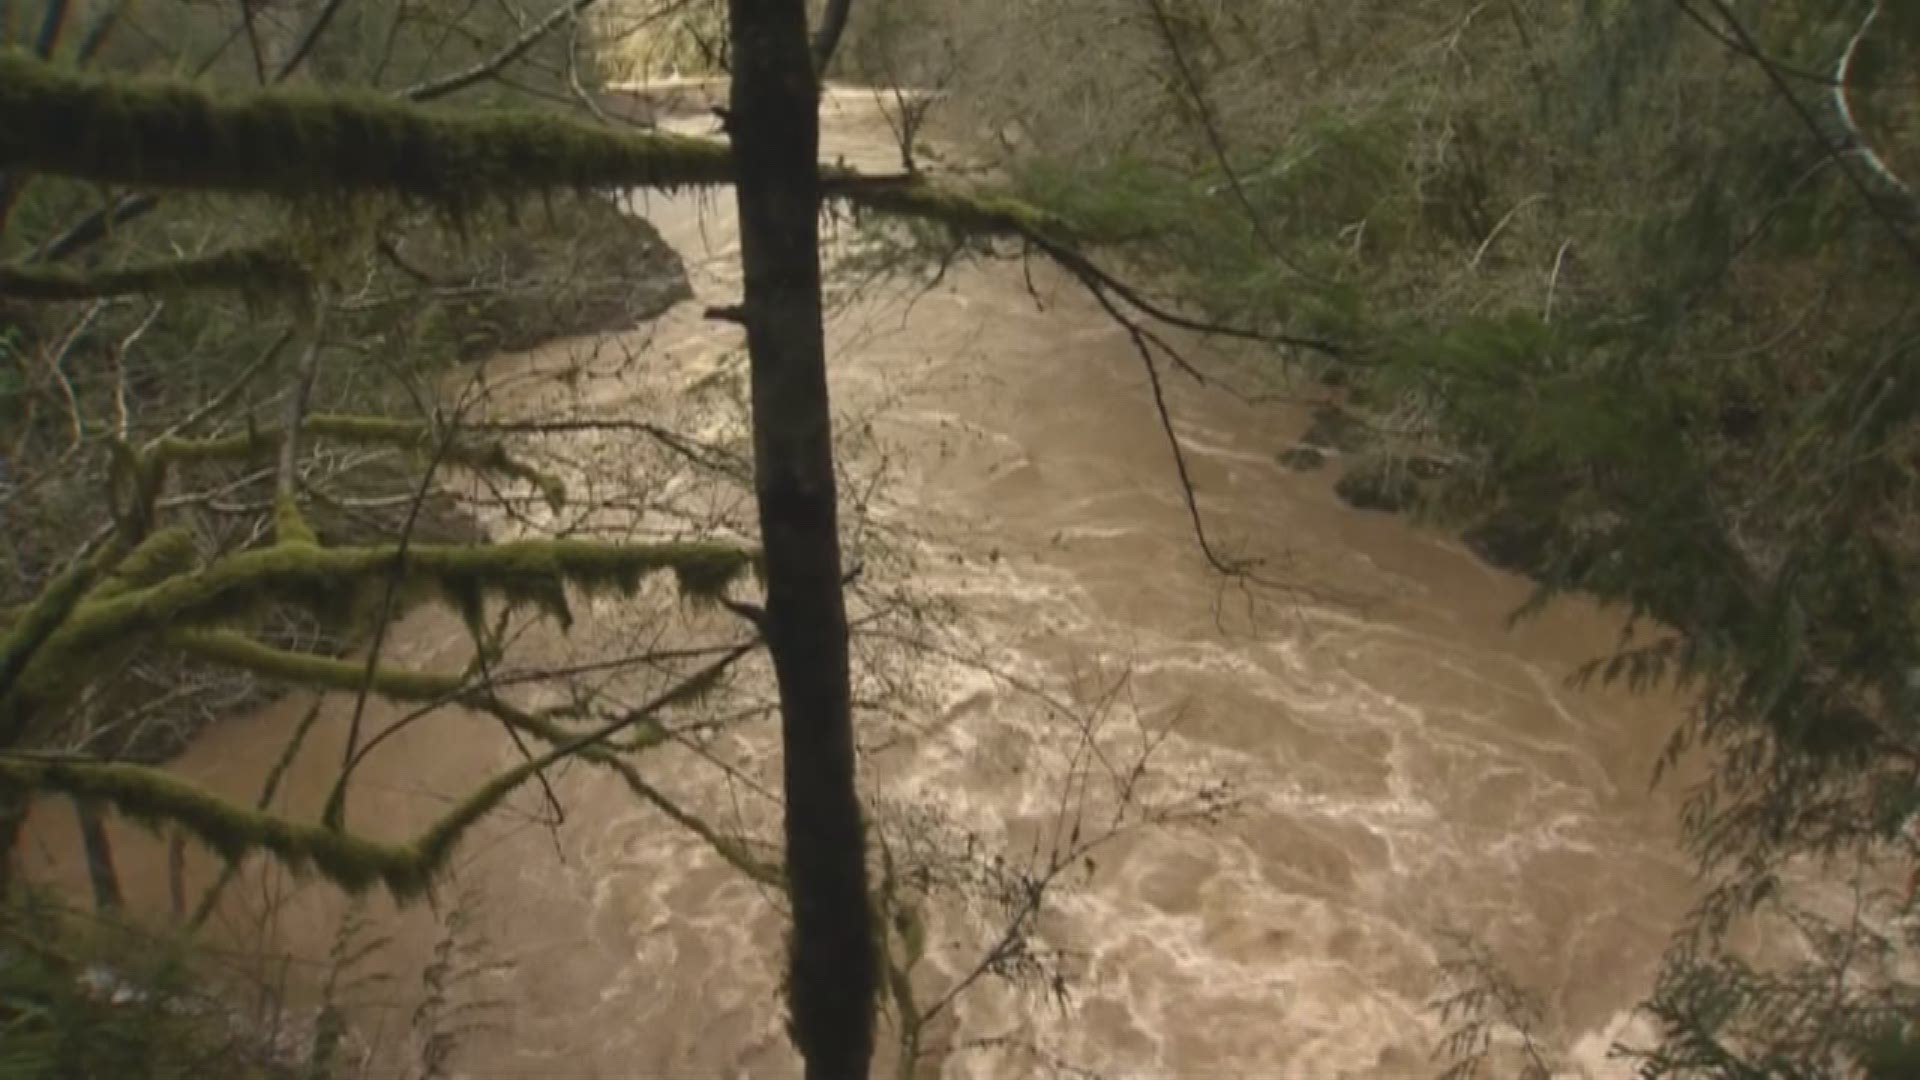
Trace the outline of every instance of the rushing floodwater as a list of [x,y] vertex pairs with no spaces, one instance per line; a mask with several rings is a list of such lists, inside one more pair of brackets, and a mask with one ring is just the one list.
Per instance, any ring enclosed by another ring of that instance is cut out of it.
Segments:
[[[881,401],[871,445],[888,446],[888,482],[871,513],[919,534],[917,588],[958,601],[970,651],[1026,684],[1068,696],[1095,672],[1126,671],[1129,712],[1179,723],[1155,763],[1184,776],[1230,778],[1241,804],[1221,825],[1145,831],[1107,849],[1043,924],[1048,943],[1080,952],[1066,1006],[986,988],[960,1000],[956,1039],[1023,1030],[1063,1059],[1119,1077],[1397,1077],[1429,1074],[1443,926],[1477,933],[1521,982],[1548,989],[1555,1033],[1595,1075],[1632,995],[1642,989],[1688,877],[1671,844],[1671,806],[1646,794],[1650,764],[1676,713],[1671,703],[1567,688],[1569,671],[1613,644],[1618,621],[1574,602],[1508,629],[1527,586],[1401,520],[1342,507],[1326,474],[1292,474],[1274,460],[1306,424],[1305,413],[1169,376],[1174,406],[1212,529],[1277,577],[1313,588],[1297,595],[1221,582],[1197,550],[1139,363],[1125,334],[1063,276],[1033,267],[1039,305],[1018,262],[955,267],[931,293],[878,293],[840,309],[829,332],[835,395],[846,409]],[[764,1076],[791,1072],[778,1003],[780,923],[763,896],[607,778],[577,772],[559,783],[570,821],[554,833],[503,822],[468,855],[459,880],[477,896],[491,954],[510,963],[488,986],[508,1007],[465,1045],[454,1072],[471,1077]],[[1053,802],[1058,775],[1020,765],[1046,737],[1028,693],[958,662],[927,677],[944,706],[915,739],[871,755],[869,776],[1008,835]],[[701,376],[739,341],[736,329],[700,318],[704,305],[738,300],[729,201],[654,197],[636,204],[684,256],[698,295],[646,332],[645,377],[613,375],[585,391],[600,410]],[[467,724],[416,727],[362,779],[354,819],[377,832],[398,831],[510,753]],[[213,730],[178,766],[222,791],[252,792],[307,703],[289,700],[260,717]],[[887,165],[885,130],[858,94],[828,100],[828,155]],[[445,616],[422,614],[399,624],[391,653],[419,664],[458,663],[465,644]],[[282,904],[279,928],[309,956],[325,954],[337,904],[303,893]],[[339,759],[337,715],[290,775],[290,805],[313,805]],[[938,1066],[945,1076],[1032,1076],[1033,1059],[974,1052]],[[126,841],[122,867],[135,897],[164,896],[162,858]],[[418,912],[385,924],[397,966],[431,947],[432,921]],[[959,961],[934,956],[926,976],[937,986]],[[235,909],[259,910],[264,886],[251,881]],[[540,362],[508,359],[502,370],[538,377]]]

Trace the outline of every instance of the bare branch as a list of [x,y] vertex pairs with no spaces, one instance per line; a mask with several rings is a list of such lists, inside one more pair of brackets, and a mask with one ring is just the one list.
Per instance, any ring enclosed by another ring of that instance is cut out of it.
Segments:
[[558,6],[542,19],[528,27],[518,38],[490,56],[462,70],[406,88],[398,95],[406,100],[424,102],[446,96],[486,79],[526,53],[559,27],[578,17],[599,0],[572,0]]
[[[275,84],[284,82],[297,70],[314,48],[343,4],[345,0],[326,0],[325,4],[312,21],[293,50],[275,73],[273,80]],[[244,8],[248,5],[248,0],[241,0]]]
[[[325,298],[316,291],[308,300],[302,315],[300,331],[307,339],[295,372],[295,381],[285,409],[275,482],[275,496],[281,519],[280,524],[284,530],[298,514],[293,508],[300,435],[319,371],[325,313]],[[282,543],[294,538],[281,534],[278,538]],[[303,538],[311,542],[313,536],[308,532]]]
[[562,760],[600,746],[614,736],[699,691],[731,660],[723,658],[653,699],[648,705],[556,746],[540,756],[493,777],[407,843],[372,841],[328,826],[298,823],[219,799],[163,770],[125,764],[52,759],[36,755],[0,754],[0,781],[15,790],[53,791],[106,803],[136,821],[178,825],[231,862],[254,850],[265,850],[291,866],[313,865],[342,888],[358,891],[379,883],[402,900],[423,894],[471,827],[527,780]]

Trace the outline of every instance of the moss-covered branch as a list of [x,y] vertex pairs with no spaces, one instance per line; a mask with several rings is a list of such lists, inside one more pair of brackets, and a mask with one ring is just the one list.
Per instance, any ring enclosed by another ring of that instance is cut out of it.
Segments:
[[403,555],[392,546],[325,548],[278,545],[235,555],[196,573],[100,602],[83,603],[55,636],[58,648],[103,646],[125,633],[199,626],[252,612],[263,601],[302,602],[323,601],[366,582],[383,583],[399,558],[403,585],[455,600],[474,594],[490,594],[542,603],[550,603],[556,589],[568,583],[591,592],[633,593],[645,575],[671,570],[688,596],[714,598],[755,561],[751,550],[718,543],[619,544],[581,540],[528,540],[480,546],[414,545]]
[[353,892],[381,883],[401,900],[422,895],[469,828],[527,779],[564,754],[558,750],[506,772],[479,788],[409,843],[381,843],[322,826],[299,823],[228,802],[162,770],[129,764],[0,757],[0,791],[51,792],[106,803],[128,818],[152,826],[178,826],[231,863],[254,851],[267,851],[293,870],[314,869],[327,879]]
[[[312,414],[299,426],[305,436],[353,445],[386,445],[421,453],[437,452],[441,462],[526,482],[537,488],[551,507],[564,506],[566,491],[564,481],[514,456],[504,444],[496,441],[470,442],[456,439],[443,449],[437,448],[434,428],[426,422],[377,417],[331,414]],[[256,427],[230,435],[206,439],[166,438],[155,443],[146,453],[162,463],[246,460],[273,456],[281,444],[283,431],[278,427]]]
[[191,531],[176,527],[153,532],[122,559],[118,560],[96,589],[86,595],[85,601],[96,602],[155,585],[172,577],[192,572],[199,564],[199,552]]
[[0,55],[0,169],[22,169],[108,183],[324,198],[381,190],[456,210],[486,198],[550,189],[602,189],[722,184],[731,178],[731,154],[724,144],[681,136],[608,129],[549,114],[444,110],[361,93],[284,88],[238,93],[171,80],[136,80],[73,72],[16,54]]
[[0,639],[0,703],[5,701],[36,655],[78,606],[98,573],[93,560],[81,560],[56,577],[24,611]]
[[[371,691],[396,700],[456,703],[491,714],[508,725],[558,748],[575,737],[553,722],[518,709],[460,675],[423,672],[376,665],[369,682],[365,664],[272,647],[233,631],[193,631],[170,634],[167,642],[200,658],[240,668],[275,681],[320,690],[357,691],[365,684]],[[597,745],[580,749],[580,758],[615,771],[635,794],[707,844],[728,863],[762,885],[785,889],[784,874],[779,867],[755,857],[740,840],[722,833],[647,782],[636,767],[620,753]],[[658,745],[666,740],[665,729],[654,724],[639,743],[625,748],[626,753]]]
[[646,575],[666,570],[674,573],[684,594],[697,598],[715,598],[756,561],[751,550],[718,543],[615,544],[580,540],[517,541],[480,547],[413,545],[404,554],[392,546],[323,548],[307,544],[280,544],[232,556],[193,574],[177,575],[152,585],[79,602],[29,658],[10,693],[0,699],[0,746],[78,689],[100,656],[167,632],[212,628],[219,623],[248,617],[271,603],[297,603],[324,613],[352,612],[371,590],[383,589],[398,560],[403,597],[408,604],[439,597],[462,611],[474,610],[481,596],[497,595],[538,605],[564,622],[570,621],[565,587],[632,593]]
[[[108,183],[327,198],[366,192],[392,192],[438,206],[460,208],[477,200],[551,189],[665,188],[732,183],[732,150],[720,141],[597,126],[549,114],[444,110],[366,94],[283,88],[237,93],[175,81],[140,81],[76,73],[18,55],[0,57],[0,168],[19,168]],[[873,211],[933,219],[976,234],[1065,236],[1060,220],[1018,200],[970,193],[921,180],[866,177],[845,168],[822,166],[823,193]]]
[[305,287],[306,272],[280,243],[236,248],[197,257],[91,271],[82,271],[46,264],[0,267],[0,296],[35,301],[70,301],[138,294],[161,294],[197,290],[229,290],[257,299]]
[[[293,822],[265,812],[233,804],[160,769],[120,763],[0,756],[0,797],[52,793],[104,803],[130,819],[153,826],[175,826],[203,842],[231,864],[253,851],[267,851],[292,869],[313,868],[330,881],[354,892],[381,883],[401,900],[421,895],[444,866],[467,831],[527,780],[568,757],[580,755],[603,761],[615,760],[603,745],[620,732],[653,719],[661,709],[699,695],[726,669],[753,649],[745,644],[642,706],[587,733],[570,737],[549,723],[527,718],[550,744],[550,750],[498,775],[476,789],[407,844],[373,841],[328,827]],[[743,850],[687,814],[674,818],[712,842],[725,855],[734,851],[743,870],[768,872]],[[672,805],[640,782],[657,806]]]
[[[268,850],[293,869],[316,868],[329,879],[350,890],[361,890],[379,881],[400,897],[414,896],[423,891],[433,869],[419,846],[378,843],[315,825],[302,824],[231,804],[185,781],[157,769],[119,763],[74,762],[0,757],[0,787],[35,793],[54,792],[107,803],[124,816],[150,826],[177,825],[231,862],[254,850]],[[495,793],[490,785],[486,792],[496,804],[504,792]],[[443,858],[451,846],[442,844],[439,853]]]
[[822,166],[822,192],[827,198],[842,200],[863,210],[940,222],[969,235],[1064,239],[1071,234],[1064,220],[1029,203],[1008,197],[972,192],[918,178],[865,176],[843,168]]
[[188,630],[167,634],[166,643],[203,660],[237,668],[276,682],[316,690],[357,691],[363,686],[385,697],[403,701],[457,700],[472,689],[461,675],[418,671],[382,665],[375,666],[370,683],[366,664],[311,653],[275,648],[233,630]]

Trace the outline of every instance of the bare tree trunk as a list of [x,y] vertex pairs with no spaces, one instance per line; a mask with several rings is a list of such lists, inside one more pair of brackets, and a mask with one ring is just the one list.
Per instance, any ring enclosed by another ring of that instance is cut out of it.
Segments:
[[816,69],[820,76],[824,76],[847,26],[852,0],[826,0],[820,21],[811,40],[811,48]]
[[851,719],[847,627],[837,530],[836,493],[825,360],[819,251],[818,80],[809,44],[804,0],[729,0],[733,69],[729,125],[735,159],[745,290],[744,312],[751,366],[756,485],[769,591],[765,627],[781,695],[787,863],[794,919],[789,1006],[808,1080],[841,1080],[867,1077],[872,1047],[876,967]]
[[182,924],[186,918],[186,833],[175,829],[170,838],[168,853],[168,879],[171,916],[175,924]]
[[110,842],[98,804],[76,799],[74,804],[81,834],[90,884],[97,909],[104,911],[118,910],[125,905],[115,870]]
[[24,829],[29,805],[26,792],[18,790],[0,790],[0,901],[6,900],[10,894],[14,880],[19,844]]

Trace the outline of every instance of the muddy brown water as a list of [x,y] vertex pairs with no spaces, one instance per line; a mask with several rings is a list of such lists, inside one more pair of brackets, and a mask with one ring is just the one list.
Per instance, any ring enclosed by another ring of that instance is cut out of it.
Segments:
[[[1180,718],[1157,763],[1184,776],[1231,778],[1239,807],[1224,823],[1139,832],[1103,850],[1090,878],[1061,893],[1042,935],[1077,958],[1066,1004],[986,985],[961,999],[943,1036],[960,1041],[1018,1031],[1066,1061],[1119,1077],[1399,1077],[1431,1074],[1443,926],[1478,934],[1518,980],[1546,990],[1552,1035],[1571,1050],[1570,1075],[1617,1075],[1604,1053],[1647,981],[1690,876],[1672,841],[1672,804],[1646,792],[1652,761],[1679,713],[1674,701],[1568,687],[1573,668],[1614,645],[1619,618],[1575,601],[1510,627],[1527,583],[1477,562],[1458,543],[1392,516],[1351,511],[1331,494],[1334,471],[1292,473],[1275,461],[1308,423],[1304,408],[1247,400],[1245,361],[1197,351],[1214,380],[1167,379],[1210,528],[1228,545],[1309,592],[1240,588],[1212,573],[1198,552],[1140,365],[1125,334],[1062,275],[1012,262],[955,266],[932,291],[879,289],[837,310],[829,334],[834,395],[843,408],[873,402],[874,445],[888,447],[888,482],[871,513],[914,528],[921,557],[915,587],[960,603],[956,626],[1004,673],[1069,696],[1094,673],[1127,672],[1127,709],[1154,722]],[[450,1073],[473,1077],[792,1076],[779,1010],[780,923],[767,898],[606,778],[575,771],[557,781],[569,818],[557,831],[533,827],[531,794],[466,849],[458,875],[501,970],[484,977],[488,997],[505,1004],[463,1041]],[[943,706],[917,737],[870,756],[869,780],[942,804],[989,835],[1012,833],[1055,798],[1058,774],[1021,766],[1048,737],[1006,681],[960,664],[929,677]],[[563,393],[612,410],[707,376],[739,349],[736,330],[700,317],[704,305],[738,299],[729,201],[653,195],[633,201],[685,258],[697,296],[633,339],[645,375],[616,373]],[[412,727],[371,764],[355,789],[354,820],[370,832],[400,836],[512,753],[472,717],[453,712]],[[332,941],[341,906],[326,891],[250,874],[220,913],[231,941],[255,941],[263,921],[297,958],[284,970],[316,969]],[[297,698],[209,731],[175,766],[215,790],[250,798],[310,702]],[[890,145],[869,96],[839,92],[827,99],[827,154],[886,168]],[[290,773],[283,806],[312,812],[337,767],[350,703],[335,701]],[[463,664],[465,639],[447,615],[424,611],[397,624],[388,655],[426,667]],[[438,932],[431,911],[394,915],[377,901],[369,910],[395,971],[425,964]],[[139,908],[164,911],[167,873],[160,847],[116,829],[127,890]],[[78,883],[68,820],[48,813],[37,823],[28,866],[42,876]],[[1032,1057],[974,1051],[932,1063],[932,1074],[1023,1077],[1041,1071]],[[394,986],[358,1022],[399,1045],[418,992]],[[539,355],[498,360],[501,378],[550,395]],[[930,986],[966,967],[934,950]],[[197,885],[213,872],[197,855],[189,872]],[[376,703],[374,728],[395,714]]]

